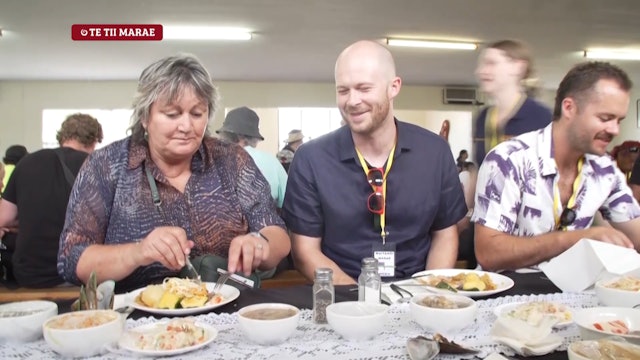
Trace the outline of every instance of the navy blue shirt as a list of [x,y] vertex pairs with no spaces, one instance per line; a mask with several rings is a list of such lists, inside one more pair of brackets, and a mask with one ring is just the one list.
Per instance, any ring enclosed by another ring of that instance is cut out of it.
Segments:
[[[282,215],[289,229],[295,233],[312,237],[321,237],[321,251],[349,275],[355,278],[359,275],[361,258],[373,256],[373,245],[382,243],[380,231],[374,227],[374,215],[368,210],[367,200],[372,191],[357,157],[349,126],[344,126],[339,129],[302,145],[297,151],[290,169]],[[396,120],[398,141],[392,166],[387,177],[386,228],[389,233],[387,242],[396,243],[396,278],[402,278],[425,269],[426,261],[431,244],[431,232],[446,228],[457,223],[467,212],[458,172],[450,149],[446,141],[437,135],[423,128]]]
[[[552,113],[548,108],[531,98],[527,97],[517,112],[506,124],[501,134],[510,137],[519,135],[546,127],[552,121]],[[488,109],[490,108],[486,107],[480,112],[475,122],[474,152],[476,163],[479,167],[486,155],[485,148],[485,142],[486,136],[485,131]]]

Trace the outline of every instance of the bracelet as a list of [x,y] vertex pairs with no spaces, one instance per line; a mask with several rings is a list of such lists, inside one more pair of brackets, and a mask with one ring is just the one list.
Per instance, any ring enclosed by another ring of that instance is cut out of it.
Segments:
[[255,237],[261,238],[263,239],[268,243],[270,242],[268,238],[265,235],[258,231],[254,232],[252,232],[249,234]]

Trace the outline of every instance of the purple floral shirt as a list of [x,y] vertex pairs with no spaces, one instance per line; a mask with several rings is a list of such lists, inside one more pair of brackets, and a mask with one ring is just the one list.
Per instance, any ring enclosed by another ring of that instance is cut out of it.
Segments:
[[[554,210],[554,187],[559,179],[556,163],[553,157],[552,123],[545,128],[524,134],[501,143],[489,152],[479,171],[475,199],[475,207],[472,221],[493,229],[516,236],[533,236],[553,231],[556,227],[556,216],[562,212],[561,204]],[[581,172],[581,177],[575,202],[576,220],[566,229],[571,230],[588,228],[592,224],[595,213],[600,210],[605,219],[618,223],[628,221],[640,216],[640,208],[626,182],[625,176],[615,165],[610,156],[599,156],[587,154]]]
[[[195,245],[191,255],[213,254],[226,258],[231,240],[236,236],[274,225],[284,228],[284,221],[278,216],[268,183],[250,156],[239,146],[205,136],[198,152],[192,158],[191,167],[192,173],[183,194],[173,187],[151,159],[148,146],[130,142],[129,138],[121,140],[93,153],[78,174],[68,205],[65,226],[60,238],[60,247],[58,257],[58,271],[67,282],[78,283],[76,269],[79,258],[87,247],[94,244],[122,244],[140,241],[158,226],[181,226]],[[117,288],[129,290],[177,274],[156,262],[148,266],[140,267],[127,277],[118,282]],[[150,185],[144,168],[149,168],[155,180],[162,201],[160,212],[153,203]]]

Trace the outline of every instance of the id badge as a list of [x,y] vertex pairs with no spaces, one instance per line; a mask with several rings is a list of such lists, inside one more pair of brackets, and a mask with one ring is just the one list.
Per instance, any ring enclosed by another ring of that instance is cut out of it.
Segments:
[[381,243],[375,243],[373,246],[373,257],[378,260],[378,270],[381,277],[395,277],[395,267],[396,245],[395,243],[386,242],[384,245]]

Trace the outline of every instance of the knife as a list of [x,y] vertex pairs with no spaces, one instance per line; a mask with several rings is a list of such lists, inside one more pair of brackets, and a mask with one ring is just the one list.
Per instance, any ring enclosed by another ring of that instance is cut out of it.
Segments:
[[457,289],[453,288],[449,289],[436,287],[436,286],[424,284],[413,284],[410,283],[406,284],[398,284],[404,287],[419,287],[431,292],[436,293],[441,293],[439,294],[446,293],[457,293],[458,291]]
[[[229,279],[234,281],[235,282],[248,287],[253,288],[254,284],[254,281],[236,274],[231,274],[229,278]],[[225,274],[229,272],[223,269],[219,268],[218,267],[217,272],[220,274]]]

